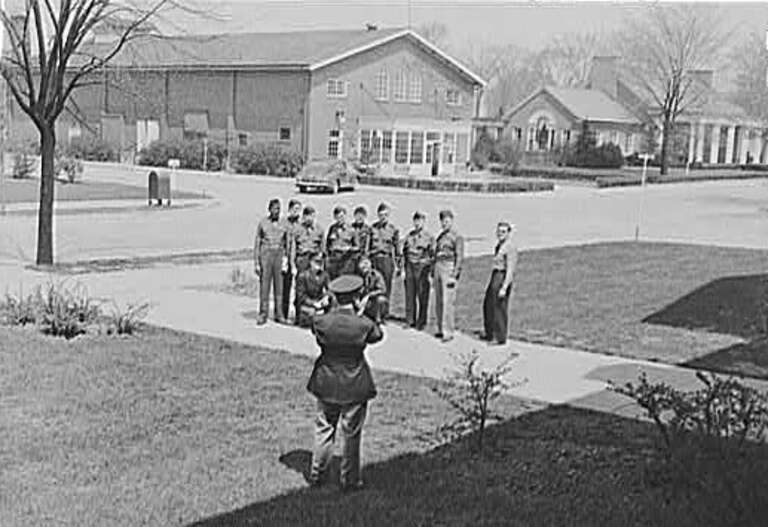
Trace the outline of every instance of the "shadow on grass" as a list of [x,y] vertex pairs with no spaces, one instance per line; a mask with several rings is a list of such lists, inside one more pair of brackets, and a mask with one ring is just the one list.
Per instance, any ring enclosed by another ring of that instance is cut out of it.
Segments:
[[745,341],[683,363],[688,367],[732,374],[739,374],[753,377],[768,378],[768,316],[768,274],[749,275],[724,277],[712,281],[686,295],[659,311],[643,319],[644,323],[664,325],[689,329],[700,329],[743,337]]
[[[655,432],[649,424],[600,412],[555,405],[488,428],[485,455],[476,455],[471,452],[472,437],[422,453],[410,453],[364,467],[365,490],[350,494],[340,494],[337,482],[315,489],[306,487],[195,523],[199,527],[226,525],[314,526],[339,525],[632,525],[737,525],[723,499],[702,485],[682,490],[679,481],[660,470],[661,458],[655,448]],[[306,475],[311,453],[298,449],[280,457],[281,464]],[[700,468],[706,475],[694,473],[694,479],[708,482],[716,472],[710,467]],[[760,474],[768,474],[768,456],[761,450]]]

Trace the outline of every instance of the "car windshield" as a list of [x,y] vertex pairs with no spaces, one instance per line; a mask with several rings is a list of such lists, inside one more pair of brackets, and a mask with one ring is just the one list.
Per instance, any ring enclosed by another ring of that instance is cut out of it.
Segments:
[[325,174],[333,171],[334,165],[332,162],[324,161],[309,162],[304,168],[304,172],[308,174]]

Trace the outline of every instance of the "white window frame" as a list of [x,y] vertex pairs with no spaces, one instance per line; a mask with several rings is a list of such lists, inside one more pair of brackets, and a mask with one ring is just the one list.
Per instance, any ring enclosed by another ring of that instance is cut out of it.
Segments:
[[[291,127],[289,126],[282,126],[278,127],[278,140],[281,141],[291,141],[292,133]],[[282,136],[282,131],[287,129],[288,133],[288,137],[284,139]]]
[[401,69],[396,72],[394,82],[393,93],[393,97],[394,101],[399,102],[406,102],[407,98],[407,89],[408,85],[407,80],[407,75],[405,70]]
[[422,103],[422,93],[423,89],[422,82],[422,76],[421,71],[414,71],[410,73],[408,81],[408,102],[418,104]]
[[347,85],[348,83],[340,79],[332,78],[326,82],[327,90],[327,96],[330,98],[345,98],[347,95]]
[[[343,131],[338,129],[331,129],[328,136],[327,151],[326,151],[328,159],[341,159],[342,157],[343,135]],[[332,143],[336,145],[336,156],[334,157],[331,153],[331,147]],[[334,136],[334,131],[336,133]]]
[[[449,106],[461,106],[461,91],[457,89],[446,89],[446,104]],[[456,97],[452,97],[453,94]]]
[[376,76],[376,100],[385,101],[389,99],[389,77],[388,72],[386,68],[381,68]]

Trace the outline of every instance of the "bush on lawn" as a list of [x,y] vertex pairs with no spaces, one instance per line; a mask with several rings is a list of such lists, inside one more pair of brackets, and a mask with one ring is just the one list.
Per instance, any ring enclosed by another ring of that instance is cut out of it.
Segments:
[[37,322],[39,307],[42,303],[41,296],[41,291],[39,286],[35,291],[25,296],[21,290],[18,296],[6,293],[5,298],[0,304],[0,313],[4,324],[16,326],[24,326],[28,324],[34,324]]
[[484,169],[488,168],[496,172],[507,174],[512,174],[517,170],[522,159],[523,154],[521,144],[508,138],[501,137],[495,140],[491,138],[487,132],[482,132],[478,138],[471,153],[471,165],[480,169]]
[[563,157],[563,163],[567,166],[590,168],[620,168],[625,161],[619,146],[611,143],[607,143],[597,146],[597,139],[595,135],[589,128],[587,123],[583,122],[581,131],[574,145],[567,149]]
[[91,135],[84,137],[79,137],[73,138],[63,150],[65,156],[80,160],[102,162],[119,161],[120,158],[118,150],[100,138]]
[[[202,170],[205,153],[205,143],[201,140],[159,140],[153,142],[148,146],[140,151],[138,163],[143,166],[167,167],[169,159],[179,159],[181,169]],[[224,146],[214,142],[207,142],[206,170],[213,171],[218,171],[224,168],[227,155]]]
[[70,183],[74,183],[80,179],[81,179],[84,169],[82,161],[72,157],[57,156],[54,165],[54,172],[57,177],[63,176]]
[[291,150],[287,150],[276,145],[264,144],[255,144],[237,150],[234,154],[232,162],[232,169],[239,174],[272,175],[282,177],[294,177],[301,169],[304,163],[303,155]]
[[22,150],[16,153],[11,177],[14,179],[26,179],[32,177],[36,168],[36,161],[31,157],[27,151]]
[[99,304],[89,297],[86,291],[82,286],[68,287],[62,282],[56,283],[52,281],[40,296],[41,300],[38,320],[44,333],[70,339],[86,332],[89,326],[95,323],[101,315],[101,308]]
[[474,349],[472,353],[459,355],[456,359],[457,366],[444,382],[434,385],[431,390],[458,412],[457,418],[438,427],[436,435],[440,443],[452,442],[463,436],[474,433],[477,442],[475,446],[478,453],[483,453],[485,429],[491,422],[501,422],[504,418],[492,410],[491,405],[504,391],[513,387],[502,378],[512,371],[511,362],[517,355],[511,355],[491,369],[482,369],[478,363],[480,356]]
[[108,315],[107,334],[112,335],[133,335],[137,331],[141,324],[148,314],[151,305],[147,302],[136,304],[127,304],[124,308],[120,308],[114,301]]

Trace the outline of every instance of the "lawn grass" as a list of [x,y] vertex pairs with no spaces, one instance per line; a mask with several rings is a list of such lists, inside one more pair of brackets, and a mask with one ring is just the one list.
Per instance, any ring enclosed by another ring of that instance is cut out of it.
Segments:
[[[84,180],[74,184],[57,182],[55,190],[55,200],[60,201],[147,200],[147,189],[142,187],[110,182],[103,182]],[[18,203],[35,203],[39,201],[39,191],[40,181],[36,179],[19,179],[5,178],[3,182],[3,190],[5,197],[5,202],[9,204]],[[171,196],[175,199],[202,199],[202,195],[188,192],[174,191]]]
[[[768,251],[677,244],[629,243],[606,243],[521,252],[516,276],[517,284],[510,314],[510,336],[524,340],[676,364],[692,361],[743,342],[741,333],[726,330],[726,325],[736,323],[728,319],[714,328],[688,327],[643,323],[644,319],[714,280],[728,276],[751,275],[768,272]],[[459,285],[456,309],[457,327],[472,334],[482,329],[482,303],[491,267],[491,256],[468,259]],[[752,367],[742,354],[737,365],[725,359],[720,365],[710,362],[716,369],[757,376],[765,376],[764,364]],[[748,318],[754,314],[753,298],[742,295],[730,301],[736,304],[722,306],[724,312],[735,309],[738,316]],[[701,302],[690,305],[694,317],[703,317],[702,312],[711,310],[711,305]],[[402,295],[396,291],[392,307],[395,314],[403,313]],[[709,303],[717,301],[717,297],[704,299]],[[765,362],[757,353],[754,360]],[[738,306],[741,300],[750,304]]]
[[[718,486],[681,484],[664,466],[655,446],[655,433],[648,424],[596,412],[563,407],[545,408],[507,398],[499,401],[501,413],[518,417],[490,429],[485,456],[472,453],[473,438],[430,450],[420,438],[449,416],[446,404],[433,394],[426,379],[375,372],[380,394],[371,407],[364,440],[366,491],[343,497],[333,484],[321,489],[306,489],[302,475],[308,468],[313,401],[303,388],[312,364],[309,358],[149,327],[135,338],[82,337],[69,342],[39,335],[33,330],[0,328],[0,397],[4,407],[0,428],[0,516],[3,526],[40,525],[233,525],[677,525],[751,525],[735,514]],[[762,445],[749,450],[745,466],[729,467],[757,490],[768,484],[768,457]],[[718,476],[716,463],[692,466],[692,480],[708,483]],[[749,502],[764,516],[766,502]]]

